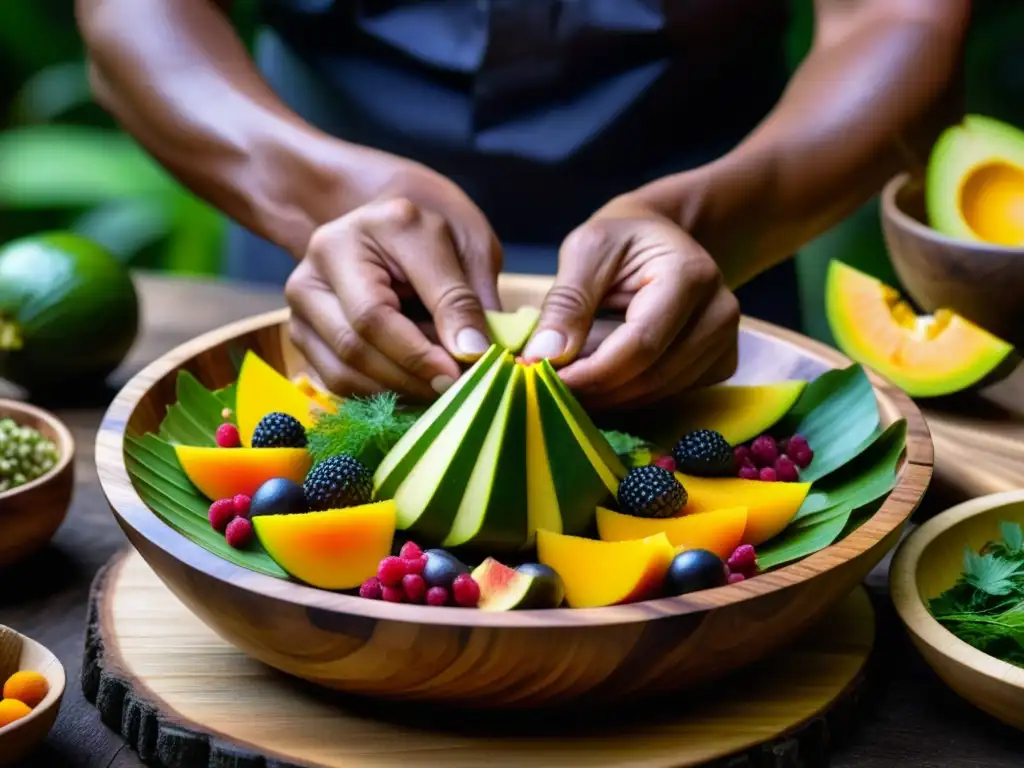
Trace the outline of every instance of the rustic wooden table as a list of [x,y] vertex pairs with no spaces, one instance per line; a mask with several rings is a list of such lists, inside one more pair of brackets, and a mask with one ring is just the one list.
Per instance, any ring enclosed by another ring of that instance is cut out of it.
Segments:
[[[62,407],[56,410],[74,432],[78,445],[76,493],[68,518],[49,548],[0,576],[0,621],[33,637],[58,655],[67,669],[69,684],[60,717],[44,746],[25,764],[26,768],[141,766],[138,759],[115,734],[102,726],[94,709],[84,701],[78,684],[87,596],[93,574],[126,542],[102,498],[93,462],[93,439],[104,405]],[[1024,735],[1001,725],[964,703],[935,677],[914,652],[885,595],[887,560],[868,581],[879,605],[882,693],[875,710],[832,761],[834,768],[890,766],[932,766],[944,768],[1000,768],[1020,765],[1024,749]],[[1024,370],[984,395],[950,399],[927,412],[936,446],[936,480],[917,519],[969,496],[1024,485]],[[142,337],[113,383],[119,385],[140,368],[172,347],[200,333],[238,318],[281,307],[281,292],[208,281],[142,276],[138,280],[144,312]]]

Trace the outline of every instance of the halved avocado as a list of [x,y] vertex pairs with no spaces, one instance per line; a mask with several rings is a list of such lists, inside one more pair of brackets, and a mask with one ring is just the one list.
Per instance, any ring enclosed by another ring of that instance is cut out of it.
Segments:
[[507,349],[514,354],[520,352],[535,328],[540,317],[540,310],[535,307],[523,306],[515,312],[506,312],[490,310],[485,312],[485,318],[491,338],[497,344]]
[[946,129],[932,148],[926,175],[926,205],[929,222],[933,228],[950,237],[1007,246],[1024,246],[1024,131],[996,120],[976,115],[968,115],[961,124]]
[[940,309],[932,316],[918,316],[893,288],[872,277],[834,259],[830,264],[826,284],[826,312],[832,333],[840,349],[853,360],[873,368],[913,397],[924,397],[945,395],[991,381],[1015,367],[1019,359],[1011,345],[948,310]]

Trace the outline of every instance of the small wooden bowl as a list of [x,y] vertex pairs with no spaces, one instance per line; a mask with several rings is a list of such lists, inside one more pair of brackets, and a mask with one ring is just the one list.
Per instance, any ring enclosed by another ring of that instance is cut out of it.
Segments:
[[999,521],[1024,523],[1024,490],[1014,490],[980,497],[955,506],[931,519],[907,537],[895,554],[890,571],[891,593],[894,604],[915,645],[935,672],[963,698],[1007,724],[1024,730],[1024,669],[990,656],[961,640],[942,626],[928,610],[927,601],[939,595],[956,582],[962,570],[964,546],[977,552],[986,542],[999,538]]
[[881,201],[881,216],[885,239],[896,272],[911,298],[926,312],[947,308],[963,316],[997,336],[1017,346],[1024,346],[1024,249],[954,239],[941,234],[927,225],[922,183],[906,173],[892,179],[883,190]]
[[47,473],[31,482],[0,494],[0,568],[7,566],[39,550],[51,539],[65,518],[73,494],[75,445],[72,434],[63,423],[52,414],[20,401],[0,399],[0,418],[10,417],[20,425],[34,428],[56,444],[58,452],[58,463]]
[[0,766],[16,765],[44,740],[56,720],[65,688],[66,681],[64,668],[57,657],[42,645],[6,626],[0,624],[0,687],[14,673],[20,671],[34,671],[43,675],[49,683],[49,690],[43,701],[33,709],[30,714],[0,729]]
[[[787,645],[831,606],[848,594],[898,541],[904,524],[919,502],[931,476],[932,445],[921,413],[906,395],[872,375],[884,423],[906,417],[909,442],[896,487],[877,513],[842,541],[799,562],[739,584],[681,596],[607,608],[492,612],[393,604],[324,591],[248,571],[207,552],[168,526],[142,502],[125,467],[124,436],[156,430],[173,396],[177,372],[186,368],[211,388],[224,386],[236,379],[235,359],[248,348],[291,376],[301,370],[302,361],[288,341],[286,309],[234,323],[200,337],[172,351],[139,373],[114,399],[97,434],[96,459],[102,488],[126,536],[176,596],[222,637],[267,665],[327,687],[379,697],[443,701],[482,707],[529,707],[567,703],[605,704],[678,689],[723,675]],[[824,345],[764,323],[743,320],[737,382],[809,379],[850,361]],[[540,303],[550,282],[523,276],[506,276],[501,285],[505,308]]]

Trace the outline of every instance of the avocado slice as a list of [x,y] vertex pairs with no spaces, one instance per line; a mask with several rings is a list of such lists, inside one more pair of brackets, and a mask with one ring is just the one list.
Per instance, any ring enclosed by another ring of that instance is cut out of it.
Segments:
[[485,312],[485,318],[491,339],[497,344],[507,349],[513,354],[518,354],[522,349],[533,332],[540,317],[540,311],[537,307],[523,306],[515,312],[508,312],[489,310]]
[[558,607],[544,603],[546,593],[538,588],[537,578],[530,574],[517,571],[489,557],[473,570],[472,576],[480,588],[480,597],[477,607],[480,610],[493,612],[520,609],[545,608]]
[[525,369],[517,364],[506,381],[504,391],[459,504],[452,526],[442,544],[445,548],[465,545],[518,548],[528,539],[525,511],[527,507],[527,462],[526,449],[527,413]]
[[925,192],[927,214],[931,227],[950,237],[1005,246],[1024,246],[1024,132],[1003,122],[977,115],[967,115],[960,125],[951,126],[944,131],[932,149],[926,173]]
[[383,458],[374,475],[374,494],[377,499],[392,499],[396,490],[429,446],[458,410],[460,404],[464,401],[487,372],[489,368],[507,354],[505,350],[493,344],[485,354],[448,389],[438,400],[434,402]]
[[498,362],[489,367],[483,377],[454,409],[454,413],[409,471],[395,492],[394,499],[397,510],[397,529],[415,532],[431,541],[441,540],[448,533],[476,463],[476,459],[487,436],[507,384],[516,366],[510,353],[504,350]]

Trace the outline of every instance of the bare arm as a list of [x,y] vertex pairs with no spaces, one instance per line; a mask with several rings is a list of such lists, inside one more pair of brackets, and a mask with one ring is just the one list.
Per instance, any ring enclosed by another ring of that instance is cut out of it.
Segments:
[[838,222],[870,197],[896,171],[924,158],[940,127],[958,117],[952,86],[970,13],[970,0],[816,0],[817,19],[813,46],[775,109],[741,145],[718,161],[696,170],[661,179],[635,194],[691,233],[715,258],[731,286],[740,285],[768,267],[787,258],[808,241]]

